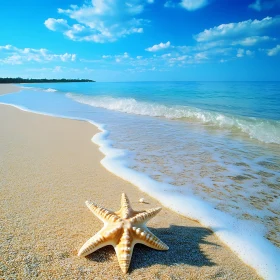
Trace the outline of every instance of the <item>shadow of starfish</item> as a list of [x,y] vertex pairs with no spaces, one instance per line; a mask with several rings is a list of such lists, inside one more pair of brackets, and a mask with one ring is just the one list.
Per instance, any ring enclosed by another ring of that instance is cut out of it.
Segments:
[[[206,266],[214,266],[215,264],[200,250],[200,244],[208,244],[214,246],[220,246],[214,243],[211,243],[205,240],[208,236],[213,234],[209,229],[198,227],[188,227],[172,225],[168,228],[150,228],[153,233],[166,243],[169,247],[169,251],[158,251],[137,243],[134,249],[130,269],[128,270],[132,271],[140,268],[149,267],[155,264],[170,265],[186,264],[199,267]],[[87,258],[92,261],[101,262],[105,262],[116,257],[112,246],[106,246],[91,254]]]

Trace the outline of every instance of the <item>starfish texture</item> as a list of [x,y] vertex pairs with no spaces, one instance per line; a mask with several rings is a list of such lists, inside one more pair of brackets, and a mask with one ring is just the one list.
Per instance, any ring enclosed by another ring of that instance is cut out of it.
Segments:
[[111,211],[99,206],[92,202],[86,201],[87,206],[104,224],[103,228],[86,242],[79,251],[78,256],[86,256],[103,247],[109,245],[113,246],[117,255],[118,261],[122,271],[125,273],[128,271],[134,247],[136,243],[140,243],[157,250],[169,250],[168,246],[165,244],[152,233],[151,233],[145,224],[158,213],[162,208],[155,208],[144,211],[134,211],[131,207],[128,197],[123,192],[121,199],[121,209],[116,212]]

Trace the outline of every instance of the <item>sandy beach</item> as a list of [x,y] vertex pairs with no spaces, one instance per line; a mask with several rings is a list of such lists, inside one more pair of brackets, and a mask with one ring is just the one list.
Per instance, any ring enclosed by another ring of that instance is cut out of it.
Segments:
[[[0,279],[174,279],[260,279],[253,269],[247,266],[210,231],[196,222],[179,215],[163,207],[162,211],[148,223],[150,230],[169,246],[169,251],[158,251],[136,244],[128,274],[124,276],[120,269],[113,247],[105,247],[92,254],[87,258],[77,256],[78,249],[102,227],[102,223],[85,206],[85,200],[91,200],[114,211],[119,210],[121,193],[126,192],[135,210],[147,209],[161,206],[159,202],[151,198],[129,183],[108,172],[100,163],[103,156],[91,139],[99,131],[94,126],[86,122],[63,119],[29,113],[6,105],[0,105],[0,245]],[[11,85],[0,85],[0,94],[14,91],[18,89]],[[138,203],[141,197],[145,198],[146,204]]]
[[19,87],[16,86],[11,84],[1,84],[0,87],[0,95],[10,93],[19,91]]

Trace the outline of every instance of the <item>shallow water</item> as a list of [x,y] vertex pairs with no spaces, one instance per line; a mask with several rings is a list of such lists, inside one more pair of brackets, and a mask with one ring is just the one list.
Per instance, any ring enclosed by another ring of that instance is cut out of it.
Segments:
[[[274,261],[268,257],[266,262],[270,264],[270,276],[275,265],[280,262],[280,252],[276,247],[280,247],[280,170],[280,83],[246,83],[115,83],[34,85],[37,89],[26,89],[21,92],[0,97],[0,102],[14,104],[32,110],[60,116],[90,120],[96,123],[105,125],[106,134],[96,140],[99,144],[106,143],[104,152],[110,160],[103,162],[108,169],[139,186],[147,192],[156,197],[169,207],[210,227],[246,261],[246,252],[239,248],[241,240],[252,241],[252,246],[257,252],[269,247],[275,253]],[[251,240],[247,233],[251,230],[260,240]],[[235,234],[240,237],[237,242],[231,235]],[[226,235],[220,228],[227,229]],[[216,215],[216,219],[210,216]]]

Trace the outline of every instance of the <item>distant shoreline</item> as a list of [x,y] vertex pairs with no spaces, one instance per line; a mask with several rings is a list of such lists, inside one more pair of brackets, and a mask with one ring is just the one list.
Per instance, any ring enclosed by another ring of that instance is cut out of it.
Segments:
[[15,78],[0,78],[0,84],[9,84],[14,83],[18,84],[23,83],[62,83],[79,82],[95,82],[94,80],[86,79],[33,79]]

